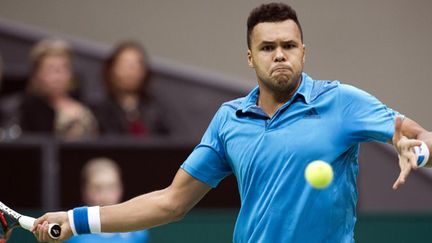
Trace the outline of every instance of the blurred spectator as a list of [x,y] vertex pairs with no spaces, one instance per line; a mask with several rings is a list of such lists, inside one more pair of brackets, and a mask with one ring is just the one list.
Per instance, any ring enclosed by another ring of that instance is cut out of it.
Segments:
[[[89,161],[83,168],[81,172],[82,184],[82,193],[83,203],[90,206],[105,206],[119,203],[122,199],[123,191],[120,168],[115,162],[107,158],[96,158]],[[108,233],[85,235],[76,236],[66,242],[69,243],[132,243],[144,243],[148,242],[149,232],[145,230],[143,231],[121,233]]]
[[0,52],[0,90],[1,88],[1,82],[3,74],[3,60]]
[[123,42],[116,47],[105,63],[104,70],[104,79],[108,94],[107,99],[95,108],[96,116],[98,120],[101,134],[109,134],[142,136],[151,135],[166,135],[170,133],[165,110],[148,91],[149,83],[150,71],[148,67],[148,60],[144,50],[138,43],[132,42]]
[[[10,96],[6,97],[0,97],[0,141],[18,138],[21,134],[21,130],[18,124],[18,119],[16,113],[18,101],[19,99],[15,96]],[[0,88],[1,90],[4,65],[1,55],[0,56]]]
[[96,121],[89,109],[70,96],[70,92],[73,87],[72,62],[72,51],[66,42],[56,39],[48,39],[41,41],[34,46],[30,53],[31,71],[27,93],[24,98],[20,108],[20,115],[21,127],[24,133],[45,133],[54,134],[59,137],[67,139],[75,139],[87,137],[95,135],[96,131]]
[[[4,134],[5,132],[3,126],[3,122],[5,118],[4,115],[3,111],[4,110],[0,109],[0,141],[4,139],[2,138],[6,135]],[[1,55],[0,56],[0,90],[1,88],[3,73],[3,61]]]

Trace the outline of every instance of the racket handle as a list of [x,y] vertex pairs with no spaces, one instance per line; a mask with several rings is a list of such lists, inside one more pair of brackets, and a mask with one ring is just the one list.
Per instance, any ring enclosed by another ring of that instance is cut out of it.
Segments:
[[[33,226],[36,219],[32,217],[25,216],[21,216],[18,221],[22,228],[26,229],[26,230],[30,231]],[[49,224],[48,227],[48,232],[50,237],[55,240],[59,238],[61,234],[61,228],[59,224]]]

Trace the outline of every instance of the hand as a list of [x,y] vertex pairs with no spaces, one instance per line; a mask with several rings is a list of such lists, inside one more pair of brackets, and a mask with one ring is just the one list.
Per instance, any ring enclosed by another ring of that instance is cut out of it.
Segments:
[[405,182],[407,177],[413,169],[417,169],[417,157],[414,151],[414,146],[421,146],[421,140],[410,139],[403,135],[402,131],[402,127],[403,119],[400,117],[396,117],[395,124],[395,132],[393,138],[393,144],[398,152],[399,158],[399,162],[400,172],[399,176],[393,185],[393,189],[397,190],[401,184],[402,186]]
[[55,123],[55,134],[62,138],[72,140],[88,137],[92,137],[96,133],[97,129],[97,125],[96,120],[90,110],[81,104],[75,101],[71,100],[64,100],[57,105]]
[[[32,231],[39,242],[62,242],[66,240],[72,236],[72,232],[69,223],[68,216],[66,212],[57,212],[55,213],[48,213],[37,219],[34,224]],[[50,237],[48,233],[48,223],[58,223],[61,227],[61,234],[59,239],[55,240]]]

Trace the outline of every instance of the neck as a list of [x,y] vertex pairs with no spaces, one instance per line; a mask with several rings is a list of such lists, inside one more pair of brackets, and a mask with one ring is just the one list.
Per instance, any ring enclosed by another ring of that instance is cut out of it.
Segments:
[[260,92],[258,100],[258,106],[270,117],[272,117],[278,109],[286,103],[294,95],[301,83],[300,79],[297,80],[299,81],[294,82],[291,88],[285,91],[281,92],[270,89],[264,85],[261,81],[259,86]]
[[122,109],[127,111],[131,110],[135,110],[138,106],[139,100],[139,95],[135,94],[137,93],[129,92],[120,92],[116,94],[115,93],[115,98],[119,104]]
[[66,102],[70,99],[69,97],[65,95],[66,96],[59,95],[55,95],[53,96],[49,96],[45,97],[45,99],[48,103],[52,107],[57,110],[58,109]]
[[54,110],[58,112],[62,110],[64,110],[71,107],[71,105],[76,104],[76,101],[72,100],[74,99],[68,96],[54,96],[48,98],[48,103]]

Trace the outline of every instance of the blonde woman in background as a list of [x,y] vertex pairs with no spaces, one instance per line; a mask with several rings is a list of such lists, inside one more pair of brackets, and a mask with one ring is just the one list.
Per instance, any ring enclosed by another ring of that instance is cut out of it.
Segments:
[[22,103],[20,110],[20,116],[21,126],[24,133],[49,133],[65,139],[77,139],[90,137],[96,134],[97,127],[95,119],[90,110],[70,95],[70,92],[73,86],[72,57],[72,52],[70,47],[65,41],[57,39],[47,39],[39,42],[33,47],[30,54],[31,70],[30,78],[28,86],[28,91]]

